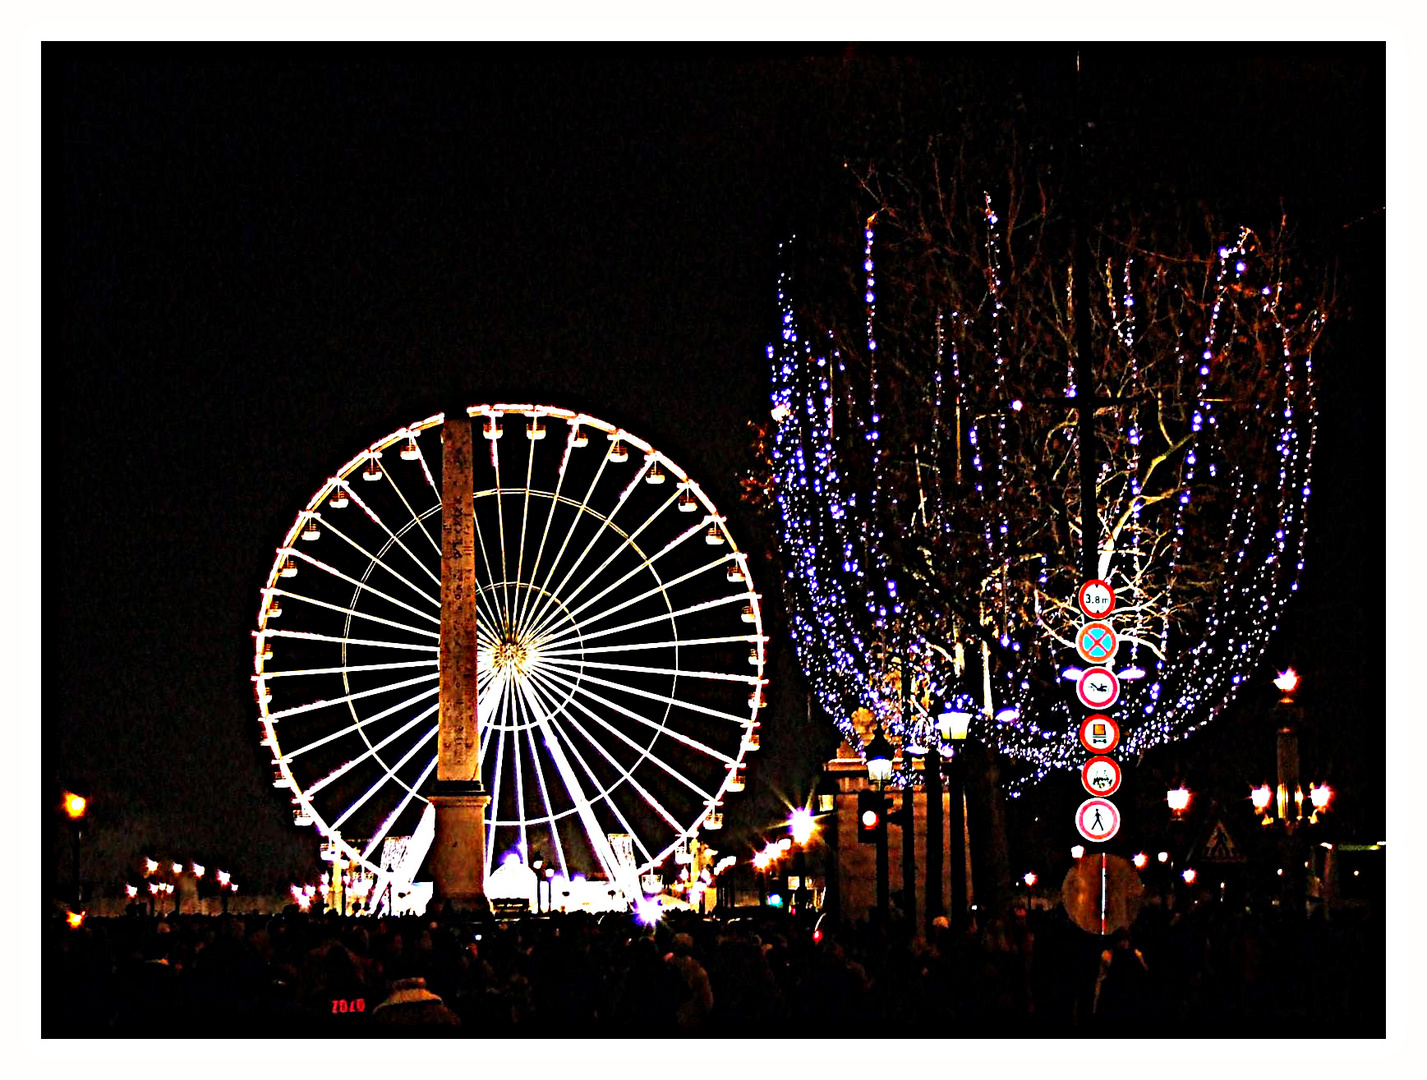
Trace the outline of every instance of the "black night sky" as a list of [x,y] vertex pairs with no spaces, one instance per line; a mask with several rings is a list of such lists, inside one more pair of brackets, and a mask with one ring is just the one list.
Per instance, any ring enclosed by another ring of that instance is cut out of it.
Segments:
[[[322,479],[376,437],[456,404],[532,400],[586,411],[644,435],[705,483],[747,548],[764,542],[737,489],[749,456],[748,421],[767,415],[766,344],[775,331],[776,245],[819,213],[842,214],[817,227],[856,229],[828,85],[877,81],[894,62],[964,70],[1032,110],[1056,110],[1075,60],[1073,47],[820,49],[149,47],[47,45],[44,49],[44,516],[47,577],[41,710],[43,791],[65,784],[92,793],[96,875],[119,876],[144,849],[210,861],[258,884],[315,865],[316,833],[295,828],[257,740],[250,635],[274,545]],[[1306,577],[1269,661],[1303,671],[1310,724],[1303,755],[1331,758],[1347,824],[1362,836],[1382,830],[1384,698],[1378,650],[1335,674],[1345,641],[1381,635],[1383,480],[1384,48],[1319,45],[1280,47],[1099,46],[1085,50],[1083,74],[1102,178],[1125,189],[1170,185],[1260,229],[1287,213],[1310,257],[1336,274],[1344,311],[1319,362],[1321,425]],[[825,720],[808,720],[784,624],[775,612],[771,703],[743,806],[729,806],[730,821],[752,831],[781,815],[780,795],[801,800],[835,739]],[[1159,768],[1250,755],[1271,762],[1267,688],[1199,740],[1167,750]],[[1350,600],[1334,579],[1348,565],[1362,585]],[[777,581],[766,565],[754,577],[771,598]]]

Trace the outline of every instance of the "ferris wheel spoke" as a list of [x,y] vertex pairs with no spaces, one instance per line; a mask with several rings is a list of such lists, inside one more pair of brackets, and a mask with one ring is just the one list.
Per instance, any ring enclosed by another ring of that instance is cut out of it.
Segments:
[[[683,829],[672,816],[619,765],[598,742],[592,741],[566,709],[555,708],[547,712],[550,730],[564,741],[554,743],[556,749],[568,748],[599,793],[598,799],[606,805],[616,820],[643,853],[646,861],[652,861],[653,853],[612,797],[613,789],[626,779],[639,794],[677,830]],[[599,781],[573,739],[555,720],[556,715],[570,721],[601,755],[622,775],[622,779],[607,788]],[[532,700],[538,696],[546,696],[553,704],[553,698],[549,698],[550,690],[535,682],[531,682],[521,688]],[[606,833],[599,829],[600,842],[605,848],[611,861],[618,865]],[[593,818],[593,803],[590,803],[591,813]],[[615,880],[615,875],[611,874],[611,880]]]
[[646,727],[726,764],[735,763],[736,759],[664,723],[650,719],[597,693],[582,684],[593,682],[619,690],[628,691],[664,704],[681,705],[746,725],[747,720],[668,697],[663,697],[585,675],[578,680],[570,678],[569,673],[541,667],[540,676],[577,695],[581,694]]
[[344,763],[310,786],[304,789],[304,794],[310,798],[329,784],[338,779],[360,763],[373,757],[380,751],[437,711],[440,703],[434,703],[425,710],[372,746],[360,755]]
[[[580,504],[573,516],[569,527],[539,589],[540,594],[528,616],[529,624],[538,625],[553,596],[549,591],[550,582],[564,555],[572,538],[589,506],[589,502],[610,459],[606,455],[600,462]],[[538,571],[533,570],[532,579]]]
[[[391,540],[395,544],[410,557],[413,562],[429,575],[433,576],[429,566],[413,552],[401,539],[361,497],[352,485],[344,481],[341,485],[348,495],[366,514],[371,521],[384,531]],[[439,558],[440,552],[439,545],[436,549]]]
[[352,672],[401,669],[436,666],[440,661],[435,658],[427,660],[383,663],[382,664],[348,665],[321,668],[272,671],[265,671],[261,677],[268,679],[283,677],[330,674],[346,674]]
[[382,822],[362,852],[362,859],[367,860],[389,833],[402,813],[410,803],[435,769],[437,764],[437,755],[433,754],[432,758],[418,778],[415,784],[409,787],[394,811]]
[[509,579],[506,550],[506,535],[503,510],[504,502],[500,477],[500,463],[498,450],[500,439],[490,439],[491,455],[495,481],[495,495],[501,566],[502,566],[501,585],[504,615],[507,623],[511,623],[511,608],[508,583]]
[[[542,644],[542,654],[549,645],[563,643],[574,640],[589,641],[649,625],[669,622],[672,626],[677,617],[750,599],[755,595],[746,592],[687,606],[683,608],[597,631],[586,633],[568,633],[549,639]],[[670,644],[677,644],[676,640]]]
[[439,686],[426,689],[401,702],[371,716],[360,720],[351,726],[345,727],[321,737],[297,749],[283,754],[284,759],[290,761],[312,750],[332,742],[341,737],[361,730],[439,692]]
[[[438,737],[439,723],[430,728],[425,735],[420,738],[395,765],[385,770],[382,776],[362,795],[345,810],[342,815],[330,824],[330,828],[335,831],[354,813],[364,805],[389,781],[400,782],[395,775],[396,771],[406,764],[425,744]],[[414,790],[414,786],[407,789]]]
[[[670,776],[700,796],[704,801],[712,801],[715,797],[683,774],[671,766],[650,749],[631,738],[582,702],[572,697],[570,704],[578,709],[601,727],[638,754],[641,759],[647,758]],[[595,742],[573,716],[567,709],[566,714],[590,742]],[[662,733],[669,730],[662,725],[657,725],[656,729]],[[637,763],[625,771],[632,774]]]
[[[532,583],[538,571],[549,535],[555,508],[560,503],[564,480],[566,476],[568,462],[573,449],[573,444],[576,428],[571,426],[567,434],[567,438],[554,492],[549,501],[546,523],[542,532],[541,541],[531,568]],[[526,613],[529,608],[531,594],[535,590],[527,589],[521,603],[521,611],[516,622],[521,625],[525,624]]]
[[755,686],[762,684],[765,680],[754,673],[749,675],[678,668],[653,667],[607,663],[559,658],[551,658],[551,662],[559,666],[583,671],[590,669],[670,676],[677,678],[691,678],[742,683],[746,685]]
[[[574,593],[564,594],[565,588],[606,530],[612,526],[613,520],[626,503],[630,493],[647,472],[654,459],[648,457],[632,481],[620,494],[613,509],[602,518],[579,555],[570,566],[561,582],[552,593],[565,596],[565,604],[608,564],[608,560],[588,577]],[[538,620],[532,619],[532,627],[536,627],[549,617],[550,607],[546,605],[546,615]],[[622,543],[609,558],[613,559],[625,547]],[[641,532],[652,521],[652,517],[640,527]],[[665,505],[674,500],[672,496]],[[625,544],[630,541],[626,537]]]
[[[522,680],[515,688],[525,697],[545,737],[544,742],[568,795],[572,800],[593,852],[607,878],[612,881],[621,881],[623,875],[607,836],[594,813],[594,808],[566,756],[559,729],[539,703],[530,687]],[[571,742],[570,749],[596,787],[600,786],[592,771]],[[621,882],[621,887],[627,891],[628,884]]]
[[[474,531],[485,567],[488,581],[495,583],[497,579],[494,573],[484,538],[481,523],[480,515],[473,512]],[[488,606],[495,605],[492,611],[494,624],[498,627],[502,627],[508,623],[508,616],[495,599],[493,592],[491,599],[487,601]],[[484,590],[477,589],[477,597],[479,601],[484,595]],[[495,497],[499,500],[498,490]]]
[[382,693],[412,686],[438,678],[438,673],[432,673],[415,678],[345,695],[338,698],[321,700],[269,713],[268,719],[275,720],[369,697]]
[[523,694],[518,696],[517,705],[527,718],[526,735],[533,766],[533,771],[537,780],[546,812],[555,853],[563,874],[568,880],[569,874],[568,865],[560,838],[552,805],[534,733],[537,722],[536,718]]
[[[600,755],[610,765],[622,775],[620,781],[603,790],[602,799],[627,833],[634,839],[644,853],[646,860],[653,858],[651,850],[640,837],[612,796],[619,783],[627,782],[652,810],[661,817],[679,834],[685,828],[633,774],[633,768],[626,768],[611,755],[606,747],[591,735],[567,709],[561,709],[560,713]],[[566,738],[571,750],[589,774],[590,770],[568,734]]]
[[311,565],[339,579],[355,586],[359,589],[368,592],[418,616],[439,625],[440,618],[420,610],[364,582],[350,576],[296,548],[286,549],[286,553],[295,555]]
[[[574,598],[579,595],[622,553],[631,547],[642,555],[635,542],[679,496],[681,490],[676,487],[662,505],[656,508],[637,529],[626,535],[623,541],[604,559],[602,563],[587,575],[577,587],[562,597],[563,602],[568,608],[573,602]],[[634,575],[652,564],[658,556],[643,561],[579,608],[571,612],[572,616]],[[701,528],[701,524],[688,530],[671,544],[665,547],[665,551],[671,550]],[[544,624],[537,626],[532,626],[529,632],[532,636],[538,635],[544,628]],[[651,457],[646,460],[645,466],[640,473],[641,479],[655,459]],[[605,523],[606,526],[612,523],[615,512],[611,512]],[[549,623],[549,614],[542,623]]]
[[[524,561],[534,460],[535,456],[535,441],[527,439],[528,446],[526,479],[523,493],[521,525],[517,550],[517,565],[516,582],[523,582]],[[523,602],[518,596],[516,607],[523,608]],[[519,614],[512,619],[513,624],[519,624]]]
[[[325,527],[352,547],[372,563],[381,567],[412,590],[439,608],[439,598],[428,593],[396,570],[377,555],[370,552],[362,545],[348,536],[320,514],[313,514],[315,519],[321,521]],[[435,580],[439,589],[439,577],[432,575],[429,568],[423,565],[423,569]]]
[[756,645],[766,641],[766,637],[756,634],[746,634],[687,639],[680,639],[676,642],[668,639],[632,643],[619,645],[584,648],[578,646],[562,649],[541,648],[541,657],[562,657],[648,650],[659,650],[673,648],[685,648],[702,645],[743,643]]
[[[654,586],[611,607],[606,608],[597,614],[589,616],[582,625],[587,626],[591,623],[661,593],[667,595],[669,589],[693,579],[704,573],[722,566],[728,561],[729,557],[724,556],[667,581],[660,581]],[[586,603],[570,611],[569,618],[573,620],[615,587],[631,575],[627,575],[597,596],[589,598]],[[535,644],[543,644],[544,638],[535,637]],[[651,559],[645,566],[652,566],[655,559]],[[636,567],[636,572],[645,567]]]
[[[420,530],[439,554],[440,550],[439,545],[427,529],[424,520],[424,514],[419,514],[415,511],[397,483],[391,469],[383,469],[383,475],[395,492]],[[423,469],[426,473],[428,481],[432,480],[429,471],[425,469],[425,462],[422,458]],[[438,496],[436,506],[440,506],[440,500]]]
[[[324,601],[288,590],[276,588],[263,590],[269,594],[298,600],[352,616],[429,637],[439,639],[439,632],[424,629],[383,617],[359,611],[353,608]],[[284,631],[266,631],[273,634],[282,633]]]
[[431,645],[383,640],[355,638],[302,631],[276,630],[269,629],[265,631],[267,637],[276,637],[330,642],[347,645],[365,645],[404,650],[439,652],[439,645]]

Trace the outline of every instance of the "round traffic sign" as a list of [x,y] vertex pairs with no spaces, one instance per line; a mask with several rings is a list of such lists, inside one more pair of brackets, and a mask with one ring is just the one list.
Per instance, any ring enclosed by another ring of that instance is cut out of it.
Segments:
[[1112,612],[1115,606],[1115,594],[1108,582],[1100,579],[1092,579],[1084,583],[1079,590],[1078,603],[1081,611],[1088,617],[1093,619],[1100,618]]
[[1070,918],[1083,930],[1095,935],[1110,934],[1133,923],[1142,904],[1144,890],[1138,874],[1129,860],[1117,855],[1103,854],[1098,857],[1077,858],[1062,883],[1062,902]]
[[1110,757],[1098,756],[1086,762],[1082,767],[1082,783],[1086,791],[1093,795],[1107,797],[1113,794],[1121,784],[1122,775],[1119,765]]
[[1093,842],[1105,842],[1114,837],[1120,828],[1120,815],[1114,804],[1107,799],[1100,797],[1094,797],[1083,801],[1076,813],[1076,827],[1082,837]]
[[1119,728],[1115,721],[1106,715],[1097,713],[1089,715],[1082,723],[1079,733],[1080,740],[1083,746],[1093,754],[1105,754],[1110,752],[1117,746],[1120,736]]
[[1105,664],[1112,660],[1118,650],[1118,638],[1113,628],[1108,622],[1095,621],[1080,625],[1076,635],[1076,650],[1084,661],[1094,664]]
[[1082,704],[1091,709],[1110,708],[1118,698],[1120,691],[1119,681],[1112,671],[1102,666],[1096,666],[1084,669],[1077,682],[1077,695]]

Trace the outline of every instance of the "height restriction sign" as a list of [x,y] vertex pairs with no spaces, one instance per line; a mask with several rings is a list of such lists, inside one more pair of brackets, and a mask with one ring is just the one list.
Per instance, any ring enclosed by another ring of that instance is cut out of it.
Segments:
[[1115,593],[1106,581],[1099,579],[1092,579],[1084,583],[1079,590],[1078,601],[1080,609],[1088,618],[1097,619],[1109,614],[1115,608]]
[[1081,835],[1087,840],[1094,842],[1104,842],[1114,837],[1120,828],[1120,815],[1114,804],[1105,798],[1096,797],[1085,800],[1076,811],[1076,826]]
[[1084,624],[1076,632],[1076,649],[1082,659],[1091,664],[1104,664],[1114,658],[1118,648],[1118,638],[1110,624],[1101,620]]
[[1077,695],[1082,704],[1091,709],[1102,709],[1111,707],[1118,698],[1120,690],[1119,681],[1112,671],[1105,667],[1098,666],[1084,669],[1077,682]]

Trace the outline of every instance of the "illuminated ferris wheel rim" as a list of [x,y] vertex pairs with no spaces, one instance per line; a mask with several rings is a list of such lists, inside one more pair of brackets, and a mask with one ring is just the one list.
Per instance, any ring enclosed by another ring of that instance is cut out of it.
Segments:
[[[670,676],[674,683],[664,699],[645,690],[622,688],[628,692],[663,703],[663,713],[634,764],[620,777],[588,797],[577,784],[573,805],[555,812],[546,794],[546,814],[525,816],[522,803],[520,817],[501,817],[494,804],[488,823],[487,862],[492,858],[492,842],[497,827],[519,828],[523,843],[528,827],[547,826],[554,835],[556,822],[581,815],[581,797],[587,805],[604,800],[613,805],[612,794],[620,786],[630,785],[671,824],[676,821],[634,777],[634,770],[648,759],[703,797],[701,811],[656,852],[639,845],[645,856],[635,868],[639,874],[663,861],[678,845],[701,828],[721,827],[720,805],[726,791],[742,789],[741,771],[747,751],[757,748],[758,711],[765,702],[763,693],[767,638],[763,631],[759,593],[753,592],[746,553],[739,550],[724,519],[702,488],[683,468],[639,436],[587,413],[550,406],[501,403],[468,407],[465,412],[490,445],[494,462],[503,417],[519,417],[532,425],[528,430],[530,441],[545,437],[545,422],[565,423],[568,427],[565,463],[561,464],[561,485],[571,449],[587,445],[591,433],[603,433],[611,445],[610,459],[615,461],[613,448],[621,446],[643,453],[644,460],[613,510],[606,515],[588,506],[589,492],[583,503],[557,490],[550,492],[526,484],[500,483],[498,463],[496,485],[477,486],[472,500],[494,499],[498,507],[503,496],[525,496],[528,505],[533,499],[549,500],[551,515],[557,503],[574,509],[577,518],[592,515],[635,554],[640,567],[654,576],[656,587],[642,594],[661,593],[672,636],[667,641],[589,646],[577,616],[591,605],[587,598],[574,610],[555,593],[569,581],[569,574],[556,591],[550,591],[550,574],[542,584],[512,579],[508,570],[497,579],[478,583],[478,597],[489,601],[478,605],[477,625],[482,772],[486,771],[485,755],[493,732],[510,732],[514,743],[523,731],[533,740],[535,731],[544,729],[547,747],[560,738],[551,729],[554,717],[542,715],[548,705],[564,719],[573,716],[567,710],[587,680],[609,691],[620,689],[621,670]],[[361,450],[319,486],[285,534],[263,586],[255,642],[255,683],[263,732],[263,743],[271,748],[278,777],[276,785],[292,790],[297,824],[311,824],[348,859],[379,872],[374,855],[382,836],[381,832],[361,851],[339,833],[345,817],[358,807],[352,806],[342,815],[323,813],[316,804],[314,784],[303,785],[291,767],[293,758],[311,746],[285,753],[279,743],[276,725],[283,717],[334,704],[323,700],[299,707],[273,711],[270,707],[269,681],[294,672],[268,671],[264,663],[271,655],[270,638],[321,636],[272,628],[268,621],[277,615],[278,598],[308,599],[280,585],[294,559],[344,578],[353,585],[351,609],[346,611],[341,638],[342,677],[351,725],[318,741],[324,744],[350,731],[359,734],[368,751],[362,757],[373,759],[385,769],[386,777],[406,792],[401,803],[385,822],[384,830],[389,828],[410,801],[428,802],[418,791],[431,772],[430,767],[413,783],[395,774],[411,758],[411,752],[393,767],[382,760],[382,743],[374,742],[366,728],[385,714],[361,717],[355,704],[368,693],[351,689],[349,673],[378,668],[435,669],[439,656],[439,576],[426,572],[438,591],[426,598],[435,602],[436,616],[404,603],[400,605],[428,620],[432,629],[412,625],[403,628],[430,639],[429,643],[380,641],[370,637],[352,637],[355,621],[389,621],[355,610],[359,599],[378,565],[387,566],[382,560],[398,545],[412,555],[404,540],[420,541],[420,532],[431,542],[428,522],[439,521],[440,501],[420,512],[401,496],[411,518],[395,530],[385,526],[362,499],[362,490],[353,481],[366,470],[390,477],[378,464],[386,452],[399,445],[401,459],[418,460],[428,484],[437,487],[416,440],[421,433],[444,425],[445,413],[439,413],[395,430]],[[728,563],[727,580],[743,582],[742,591],[686,609],[701,610],[742,601],[742,622],[752,624],[749,633],[683,641],[678,637],[675,605],[653,565],[661,553],[707,527],[708,544],[726,545],[729,554],[683,577],[687,578],[721,563]],[[361,577],[348,577],[308,555],[297,544],[306,531],[336,527],[324,509],[335,500],[357,503],[373,521],[385,528],[388,537],[375,556],[344,536],[368,560]],[[523,658],[527,668],[503,667],[495,660],[501,632],[496,625],[500,609],[494,594],[509,589],[540,597],[532,609],[541,615],[540,629],[546,634],[537,644],[546,650]],[[722,679],[745,683],[752,689],[746,718],[676,699],[673,688],[681,677]],[[743,725],[744,734],[736,752],[727,755],[686,734],[669,730],[669,717],[677,704]],[[752,643],[749,660],[756,670],[738,676],[730,672],[682,671],[677,662],[681,647],[727,641]],[[650,476],[651,470],[673,476],[675,494],[633,534],[612,520],[639,480],[659,481]],[[721,760],[725,770],[720,782],[705,789],[683,776],[652,752],[661,735],[669,735],[680,743]],[[660,552],[652,554],[638,545],[636,538],[677,497],[680,511],[702,510],[697,530],[689,530]],[[654,647],[672,648],[676,660],[672,669],[613,664],[586,656]],[[349,664],[348,644],[373,645],[429,654],[428,658],[365,666]],[[439,689],[434,685],[408,699],[408,703],[425,702],[424,707],[403,730],[436,716]],[[435,672],[397,680],[381,689],[412,689],[435,678]],[[597,595],[602,597],[633,575],[632,571]],[[590,635],[595,638],[612,633],[595,626]],[[600,720],[583,702],[579,708],[592,719]],[[607,705],[611,702],[592,691],[584,691]],[[599,622],[599,611],[592,618],[586,617],[585,625]],[[658,624],[659,620],[643,619],[638,625]],[[486,709],[493,689],[498,700]],[[417,592],[430,586],[408,583]],[[598,856],[600,843],[590,837]],[[648,722],[623,709],[632,719]],[[593,777],[588,765],[581,761],[586,773]],[[388,600],[399,603],[386,593],[378,593]],[[616,807],[615,816],[628,825]],[[497,750],[505,749],[503,734]],[[561,845],[557,833],[553,838],[557,848]],[[522,562],[525,537],[522,523]],[[556,692],[542,700],[552,686]],[[590,584],[587,576],[580,589]],[[497,761],[497,780],[502,765]],[[532,742],[531,755],[537,756]]]

